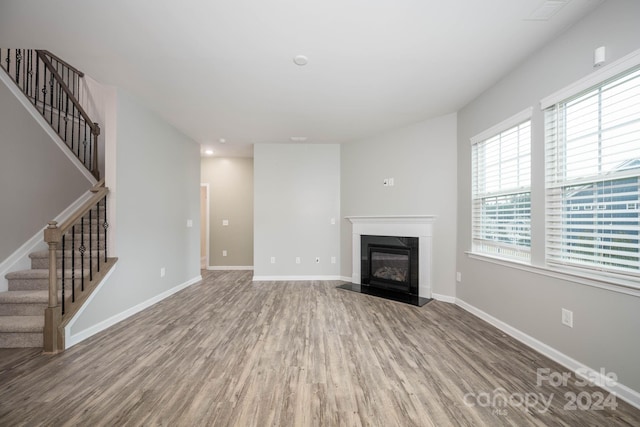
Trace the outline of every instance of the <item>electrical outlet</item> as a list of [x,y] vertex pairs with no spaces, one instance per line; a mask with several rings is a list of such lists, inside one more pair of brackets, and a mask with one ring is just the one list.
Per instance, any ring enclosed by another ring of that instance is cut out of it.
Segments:
[[300,257],[296,257],[295,260],[296,264],[300,264],[301,263],[301,259]]
[[385,187],[389,185],[389,181],[386,177],[384,180],[383,178],[383,186],[385,186]]
[[393,176],[392,178],[389,178],[388,180],[388,184],[389,186],[393,186],[395,185]]
[[222,252],[222,256],[225,257],[227,256],[227,250],[223,250]]
[[188,219],[187,222],[187,227],[189,228],[193,227],[193,221],[190,219]]
[[562,308],[562,324],[572,328],[573,326],[573,312],[564,308]]
[[456,272],[456,280],[457,282],[461,282],[462,278],[461,272]]
[[166,272],[165,267],[162,267],[160,270],[160,276],[161,278],[165,277]]
[[222,226],[228,226],[229,224],[229,220],[225,219],[223,219],[222,222]]
[[336,264],[336,258],[337,257],[333,256],[331,258],[331,264]]
[[272,256],[270,259],[271,264],[275,264],[276,262],[276,258]]
[[318,257],[315,258],[315,263],[320,263],[320,258]]

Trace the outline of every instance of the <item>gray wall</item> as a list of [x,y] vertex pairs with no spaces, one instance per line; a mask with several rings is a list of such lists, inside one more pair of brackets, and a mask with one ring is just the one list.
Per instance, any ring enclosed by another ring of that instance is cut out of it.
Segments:
[[91,187],[91,183],[86,179],[27,110],[0,80],[0,198],[1,202],[0,215],[0,263],[3,261],[65,209]]
[[[596,370],[603,368],[618,375],[620,382],[636,390],[640,390],[640,341],[637,336],[640,325],[640,298],[469,258],[464,252],[471,248],[471,186],[470,137],[531,106],[535,107],[532,122],[532,249],[533,264],[544,264],[544,153],[540,99],[593,72],[593,50],[599,46],[606,46],[608,63],[640,48],[640,1],[619,0],[606,3],[544,48],[459,112],[458,119],[458,218],[458,238],[457,263],[463,279],[457,288],[457,297],[464,301]],[[561,325],[561,307],[574,312],[574,329]]]
[[[254,276],[338,276],[340,253],[340,146],[333,144],[320,145],[306,144],[255,144],[254,153]],[[294,263],[296,256],[301,258],[301,264]],[[272,256],[277,258],[275,264],[269,263]],[[336,264],[330,264],[331,256],[336,258]],[[320,257],[320,263],[315,263],[315,257]],[[336,224],[330,224],[333,217]]]
[[[209,242],[209,266],[253,266],[253,158],[222,158],[212,157],[201,159],[201,182],[209,184],[210,231]],[[223,219],[228,220],[228,226],[222,226]],[[226,258],[221,254],[224,249],[228,252]]]
[[[199,145],[182,134],[140,104],[130,94],[117,90],[117,105],[116,189],[113,194],[116,209],[114,221],[118,262],[113,273],[73,325],[71,333],[75,334],[199,276],[199,208],[200,162]],[[163,266],[166,270],[166,277],[160,278],[160,270]],[[187,228],[187,219],[193,220],[193,228]]]
[[[455,297],[456,194],[457,186],[456,163],[456,115],[452,114],[429,120],[368,139],[341,145],[341,216],[394,214],[399,215],[416,214],[437,216],[434,226],[432,293]],[[352,227],[348,220],[342,219],[341,248],[342,255],[341,274],[345,277],[351,277]],[[394,177],[394,187],[383,187],[383,179]]]

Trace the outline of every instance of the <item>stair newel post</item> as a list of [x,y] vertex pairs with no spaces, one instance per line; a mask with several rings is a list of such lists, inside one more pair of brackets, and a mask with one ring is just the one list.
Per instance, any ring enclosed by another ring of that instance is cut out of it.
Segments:
[[62,314],[58,299],[57,284],[57,250],[61,237],[61,233],[56,221],[50,221],[44,233],[45,237],[45,241],[49,247],[49,299],[48,306],[45,310],[44,341],[44,351],[47,353],[57,353],[63,349],[62,337],[59,332]]

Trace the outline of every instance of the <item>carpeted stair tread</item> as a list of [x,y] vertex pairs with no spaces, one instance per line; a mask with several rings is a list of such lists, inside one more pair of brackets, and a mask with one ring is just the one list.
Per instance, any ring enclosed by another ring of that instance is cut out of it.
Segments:
[[[30,269],[28,270],[21,270],[13,272],[7,273],[5,276],[7,280],[34,279],[48,279],[49,275],[49,269]],[[71,278],[72,269],[67,269],[69,270],[65,270],[65,278]],[[81,277],[82,270],[78,268],[75,271],[75,277],[77,278]],[[57,273],[57,277],[60,278],[62,277],[62,270],[58,268]],[[88,268],[84,269],[85,276],[89,276],[89,272]]]
[[0,316],[0,333],[42,333],[44,325],[44,316]]
[[[41,258],[47,258],[48,260],[49,254],[49,250],[43,250],[33,252],[28,256],[32,259]],[[71,258],[73,250],[69,249],[65,249],[65,257]],[[76,258],[80,257],[79,252],[76,246],[75,255]],[[57,254],[59,258],[62,255],[62,251],[58,249]],[[104,256],[104,250],[100,249],[98,253]],[[89,250],[85,254],[85,258],[89,258]],[[93,251],[93,257],[95,258],[96,253],[97,252]]]

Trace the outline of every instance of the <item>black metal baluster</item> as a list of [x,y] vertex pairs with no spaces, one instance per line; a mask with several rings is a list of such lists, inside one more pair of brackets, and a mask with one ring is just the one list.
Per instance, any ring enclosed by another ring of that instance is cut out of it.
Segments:
[[57,113],[58,119],[57,126],[57,130],[58,136],[60,133],[60,128],[61,114],[62,106],[61,106],[63,90],[62,91],[62,86],[58,81],[57,85],[58,89],[57,106]]
[[24,92],[29,98],[29,85],[31,82],[31,49],[25,49],[24,62],[25,60],[24,67]]
[[84,245],[84,215],[81,219],[81,243],[79,249],[80,254],[81,258],[81,291],[84,292],[84,256],[86,249]]
[[62,240],[62,258],[61,273],[62,299],[62,314],[66,313],[65,312],[65,260],[66,256],[65,247],[65,236],[63,233]]
[[97,245],[97,251],[98,249],[97,256],[97,272],[100,272],[100,264],[101,258],[99,253],[100,247],[100,211],[99,206],[100,208],[100,202],[99,200],[96,206],[96,223]]
[[16,82],[20,87],[20,67],[22,60],[21,49],[16,49],[16,61],[15,76]]
[[75,225],[73,225],[71,230],[72,240],[72,251],[71,256],[72,254],[71,265],[71,274],[72,296],[72,302],[75,302],[75,235]]
[[82,161],[85,166],[87,166],[87,123],[88,122],[84,121],[84,130],[83,149],[83,161]]
[[65,125],[64,132],[64,139],[68,146],[67,138],[68,120],[69,120],[68,116],[69,104],[69,98],[68,96],[64,99],[66,99],[65,113],[64,122],[64,127]]
[[50,78],[49,82],[50,90],[50,124],[53,124],[53,109],[54,103],[53,99],[54,95],[54,80],[53,75],[54,74],[50,73]]
[[47,68],[43,66],[43,76],[44,74],[42,93],[43,93],[42,110],[42,115],[46,118],[45,108],[46,104],[47,88]]
[[93,232],[92,212],[93,208],[91,209],[90,209],[88,214],[89,224],[89,273],[90,283],[93,279],[93,253],[94,249],[92,236]]
[[[73,105],[72,112],[72,119],[71,138],[71,148],[72,152],[74,150],[75,130],[75,125],[76,119],[75,115],[76,111],[76,107],[74,103]],[[78,156],[78,153],[75,154]]]
[[35,80],[35,84],[34,101],[33,99],[34,105],[38,106],[37,105],[37,100],[39,96],[39,66],[40,60],[37,54],[36,55],[36,65]]
[[28,53],[26,49],[23,49],[22,52],[23,63],[22,70],[23,92],[27,95],[28,87],[27,75],[28,61]]
[[104,201],[104,225],[103,223],[104,230],[104,258],[105,264],[107,261],[107,232],[109,225],[108,221],[107,220],[107,197],[105,194]]
[[93,172],[93,161],[92,163],[93,157],[92,155],[93,151],[93,137],[94,133],[93,132],[93,128],[90,128],[91,134],[89,138],[88,144],[89,148],[88,150],[89,152],[89,159],[87,165],[88,169]]

